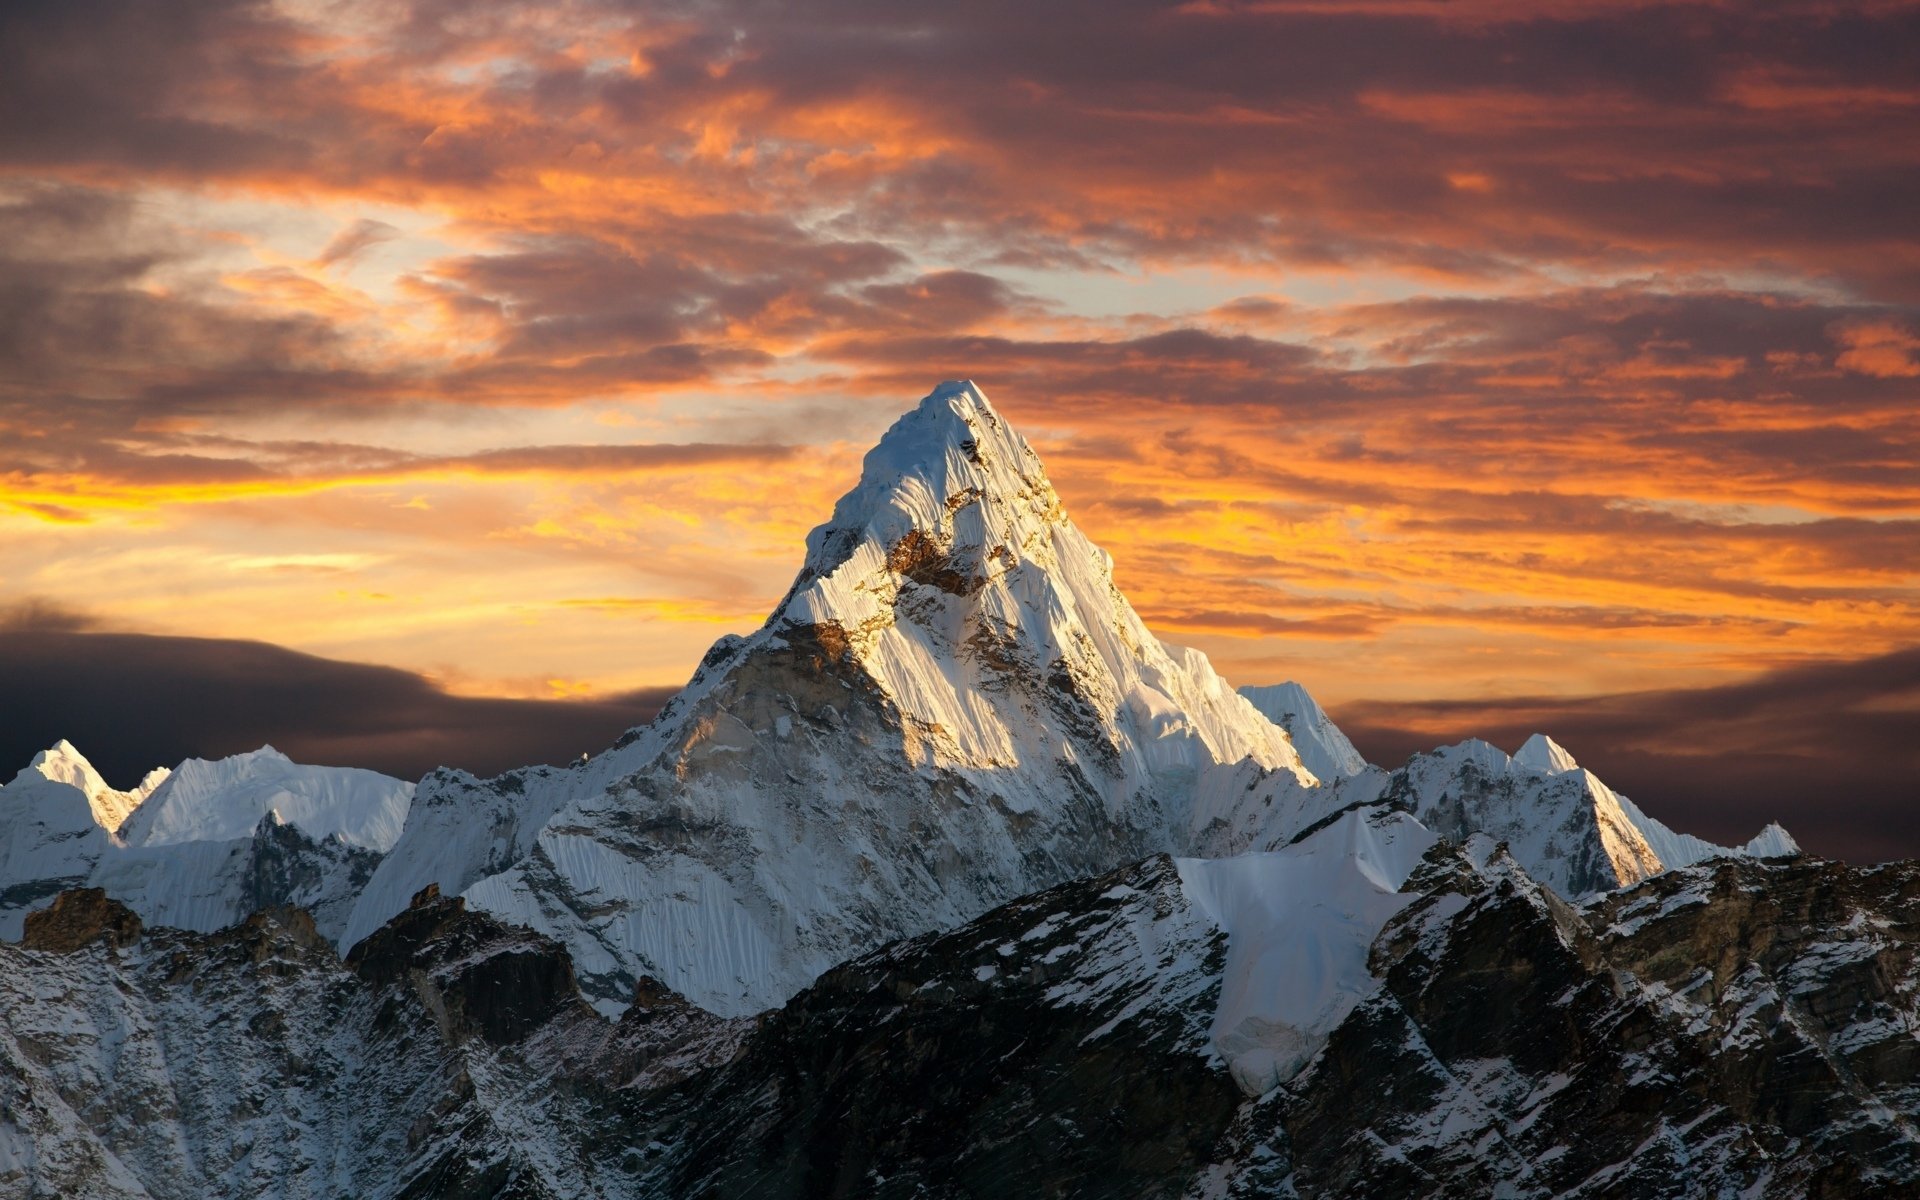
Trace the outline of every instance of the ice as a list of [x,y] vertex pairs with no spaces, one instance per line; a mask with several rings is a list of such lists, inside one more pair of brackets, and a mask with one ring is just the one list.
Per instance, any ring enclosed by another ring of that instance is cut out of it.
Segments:
[[1288,849],[1215,860],[1181,859],[1177,862],[1185,895],[1229,935],[1229,949],[1213,1031],[1213,1042],[1244,1091],[1257,1096],[1292,1078],[1322,1045],[1326,1037],[1377,985],[1367,968],[1368,949],[1384,924],[1412,898],[1397,891],[1438,838],[1406,813],[1358,809]]
[[1269,720],[1287,730],[1305,765],[1321,780],[1330,781],[1359,774],[1367,768],[1368,763],[1302,685],[1289,681],[1276,685],[1243,687],[1238,690]]

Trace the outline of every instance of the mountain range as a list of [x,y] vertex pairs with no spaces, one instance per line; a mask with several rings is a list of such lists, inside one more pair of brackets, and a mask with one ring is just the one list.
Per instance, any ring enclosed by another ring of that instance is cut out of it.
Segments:
[[1070,521],[1037,455],[971,382],[944,383],[890,428],[807,548],[795,581],[759,631],[718,641],[661,715],[588,760],[482,778],[443,768],[412,785],[367,771],[295,765],[269,748],[217,762],[190,761],[119,793],[61,742],[0,793],[0,1013],[0,1183],[61,1195],[1115,1195],[1860,1195],[1920,1187],[1915,872],[1813,861],[1775,824],[1737,848],[1672,831],[1537,734],[1510,756],[1483,741],[1438,748],[1391,770],[1368,763],[1299,684],[1232,689],[1196,651],[1161,644],[1114,585],[1112,561]]

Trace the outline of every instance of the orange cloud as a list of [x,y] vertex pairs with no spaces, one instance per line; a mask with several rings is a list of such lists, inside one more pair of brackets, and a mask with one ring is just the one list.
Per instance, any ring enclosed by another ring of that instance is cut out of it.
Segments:
[[1877,378],[1908,378],[1920,376],[1920,338],[1898,323],[1882,320],[1865,320],[1842,323],[1833,329],[1836,340],[1845,348],[1835,361],[1837,367]]
[[1622,688],[1915,641],[1920,267],[1911,218],[1920,79],[1884,47],[1912,41],[1913,6],[1748,5],[1284,0],[1099,11],[716,6],[667,22],[612,6],[418,5],[355,14],[198,0],[165,21],[136,6],[28,11],[0,49],[0,106],[42,116],[0,130],[0,584],[97,606],[129,624],[277,640],[525,693],[677,683],[717,631],[751,626],[784,589],[807,527],[823,517],[892,413],[941,377],[975,375],[1045,449],[1064,493],[1155,625],[1251,675],[1296,674],[1337,695]]

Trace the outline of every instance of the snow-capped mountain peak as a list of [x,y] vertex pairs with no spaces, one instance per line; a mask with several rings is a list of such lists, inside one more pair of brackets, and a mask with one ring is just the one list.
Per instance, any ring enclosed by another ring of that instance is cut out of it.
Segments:
[[1210,763],[1253,759],[1265,768],[1299,768],[1293,746],[1220,681],[1202,655],[1168,650],[1151,635],[1113,583],[1112,560],[1069,520],[1038,456],[971,381],[948,381],[895,423],[865,458],[860,482],[837,503],[831,519],[808,535],[806,563],[761,637],[801,630],[849,656],[910,721],[917,749],[926,765],[998,768],[1057,753],[1057,740],[1034,742],[1031,723],[989,697],[1012,694],[1051,708],[1086,739],[1077,749],[1121,766],[1152,773],[1190,772]]
[[124,791],[112,788],[78,749],[65,739],[61,739],[48,749],[38,752],[26,767],[16,774],[15,783],[37,777],[76,788],[85,796],[96,823],[110,832],[117,831],[133,811],[167,776],[166,768],[158,768],[148,774],[134,790]]
[[[809,533],[806,558],[793,588],[774,618],[802,625],[833,619],[856,628],[887,599],[865,587],[881,569],[949,590],[977,590],[989,575],[1004,574],[1019,554],[1047,554],[1046,533],[1068,522],[1038,457],[969,380],[942,384],[894,424],[864,459],[860,483],[839,500],[829,521]],[[1111,562],[1097,552],[1100,567],[1110,572]]]
[[1804,852],[1796,840],[1779,822],[1770,822],[1760,833],[1748,841],[1743,848],[1747,855],[1762,858],[1799,856]]
[[142,846],[248,837],[270,811],[316,840],[337,835],[350,844],[384,853],[398,840],[415,785],[368,770],[298,765],[270,745],[218,760],[188,759],[171,772],[126,822],[120,834],[127,845]]
[[1200,653],[1159,643],[1114,585],[1111,560],[1070,521],[1036,454],[970,381],[941,385],[895,423],[865,458],[860,479],[808,538],[806,558],[788,595],[753,636],[722,639],[655,723],[579,771],[515,774],[487,784],[449,774],[429,777],[408,834],[381,866],[349,923],[348,940],[380,925],[405,898],[431,882],[506,920],[530,924],[566,942],[596,1003],[621,1005],[644,973],[718,1013],[750,1013],[781,1002],[832,962],[891,937],[954,924],[1016,895],[1159,851],[1232,853],[1276,825],[1298,831],[1337,800],[1302,764],[1288,736],[1227,685]]
[[1589,771],[1577,768],[1550,772],[1532,763],[1552,762],[1552,743],[1537,737],[1528,741],[1532,762],[1510,757],[1484,740],[1472,739],[1416,756],[1396,774],[1390,792],[1422,822],[1451,840],[1462,841],[1477,831],[1509,843],[1512,855],[1537,879],[1566,896],[1578,896],[1632,884],[1665,868],[1624,801]]
[[1513,756],[1513,761],[1518,765],[1550,775],[1566,773],[1578,769],[1578,763],[1567,750],[1545,734],[1535,732]]
[[1366,770],[1369,764],[1303,686],[1296,682],[1288,681],[1276,685],[1243,687],[1238,690],[1269,720],[1287,731],[1304,764],[1321,780],[1328,781],[1357,775]]
[[60,739],[51,747],[35,754],[27,766],[15,774],[16,781],[32,772],[54,781],[66,783],[88,793],[106,789],[107,785],[89,761],[67,739]]

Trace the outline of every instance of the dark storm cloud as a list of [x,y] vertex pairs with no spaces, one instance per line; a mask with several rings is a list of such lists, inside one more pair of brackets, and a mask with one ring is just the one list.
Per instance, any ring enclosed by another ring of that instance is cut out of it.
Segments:
[[0,775],[24,766],[35,752],[64,737],[80,748],[113,784],[125,787],[156,765],[172,765],[187,757],[219,757],[271,744],[300,762],[372,768],[405,779],[416,779],[435,766],[450,765],[489,775],[527,763],[560,762],[605,749],[625,730],[650,720],[674,689],[653,689],[595,700],[541,701],[460,697],[447,694],[419,676],[396,669],[317,658],[259,642],[82,631],[71,613],[15,611],[0,623]]
[[251,111],[237,119],[198,111],[208,93],[224,93],[229,111],[263,107],[275,89],[289,87],[300,73],[287,56],[295,40],[292,28],[255,0],[171,0],[164,5],[125,0],[15,0],[0,9],[0,133],[0,162],[39,168],[101,163],[156,172],[226,174],[241,170],[284,169],[298,165],[305,155],[298,139],[259,124]]
[[[1149,6],[813,6],[736,9],[747,52],[726,78],[800,106],[886,94],[993,148],[1004,171],[951,171],[944,187],[892,187],[895,216],[943,221],[1024,208],[1027,221],[1074,222],[1080,237],[1120,248],[1223,252],[1236,245],[1306,262],[1404,261],[1473,274],[1532,259],[1701,253],[1726,264],[1798,257],[1902,292],[1915,265],[1905,212],[1920,169],[1890,133],[1914,122],[1920,67],[1905,47],[1920,39],[1920,14],[1908,4],[1837,10],[1806,7],[1591,5],[1547,15],[1527,6],[1464,3],[1423,7]],[[1073,212],[1076,188],[1103,200]],[[1860,137],[1877,114],[1881,137]]]
[[1372,761],[1395,766],[1412,753],[1469,737],[1483,737],[1511,753],[1533,732],[1547,732],[1605,781],[1675,828],[1723,842],[1743,842],[1769,820],[1780,820],[1812,852],[1863,863],[1920,855],[1920,648],[1854,661],[1785,668],[1737,685],[1567,699],[1520,697],[1487,701],[1348,704],[1332,715]]

